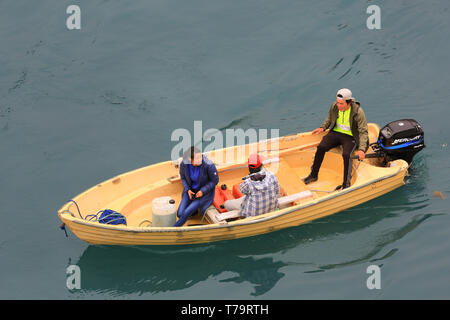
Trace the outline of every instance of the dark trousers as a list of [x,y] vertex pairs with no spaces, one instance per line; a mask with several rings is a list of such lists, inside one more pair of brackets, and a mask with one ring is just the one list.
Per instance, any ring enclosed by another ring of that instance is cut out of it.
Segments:
[[314,160],[311,170],[311,174],[317,178],[324,157],[325,153],[331,149],[340,145],[344,146],[343,147],[343,155],[344,167],[343,184],[350,183],[350,179],[351,169],[350,171],[351,163],[350,158],[356,146],[355,140],[352,136],[342,133],[331,130],[327,135],[325,135],[319,145],[318,145]]

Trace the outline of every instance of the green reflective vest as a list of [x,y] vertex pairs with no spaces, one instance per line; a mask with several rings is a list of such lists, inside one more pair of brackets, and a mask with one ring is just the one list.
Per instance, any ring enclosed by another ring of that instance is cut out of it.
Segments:
[[340,110],[338,113],[338,118],[336,119],[336,123],[334,128],[332,129],[335,131],[339,132],[353,136],[350,125],[350,117],[351,107],[346,110],[342,112]]

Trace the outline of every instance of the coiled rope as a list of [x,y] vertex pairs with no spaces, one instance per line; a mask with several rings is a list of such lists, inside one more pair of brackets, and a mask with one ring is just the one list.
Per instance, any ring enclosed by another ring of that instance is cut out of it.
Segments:
[[[80,210],[78,204],[72,199],[68,201],[67,200],[66,204],[70,202],[74,203],[77,209],[79,215],[81,219],[89,221],[102,223],[107,224],[111,224],[116,221],[123,220],[124,225],[127,225],[126,218],[121,214],[113,210],[109,209],[101,210],[95,214],[86,215],[83,219],[83,217]],[[59,226],[62,231],[63,229],[67,238],[68,236],[65,226],[65,223]],[[71,205],[65,210],[61,213],[69,212],[72,216],[76,216],[69,210],[70,206]],[[101,215],[105,212],[108,212],[103,216]]]

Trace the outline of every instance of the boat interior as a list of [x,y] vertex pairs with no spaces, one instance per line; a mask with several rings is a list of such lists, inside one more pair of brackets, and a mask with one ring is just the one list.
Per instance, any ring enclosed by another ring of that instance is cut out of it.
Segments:
[[[301,197],[288,198],[289,202],[286,206],[293,206],[326,196],[333,192],[336,187],[342,183],[343,177],[343,163],[341,147],[335,148],[326,153],[319,175],[318,181],[305,185],[302,179],[309,174],[317,146],[324,134],[303,136],[299,134],[290,137],[303,137],[302,139],[290,138],[292,142],[284,138],[284,144],[280,141],[277,152],[267,151],[262,153],[269,163],[264,167],[275,174],[278,179],[283,198],[301,193]],[[169,196],[174,199],[177,207],[181,200],[182,186],[178,173],[178,165],[170,161],[162,168],[148,169],[155,172],[146,171],[146,177],[153,176],[153,181],[129,192],[117,193],[117,196],[103,203],[103,208],[111,209],[121,213],[125,216],[129,227],[152,227],[152,200],[158,197]],[[242,177],[246,176],[249,172],[246,164],[246,160],[250,151],[246,149],[240,157],[231,164],[217,164],[217,151],[213,151],[206,156],[215,162],[219,175],[219,181],[216,190],[224,184],[230,192],[242,182]],[[192,226],[205,225],[220,222],[209,215],[202,216],[198,214],[189,218],[185,226]],[[356,170],[359,165],[357,160],[353,160],[352,169],[353,175],[351,181],[352,186],[359,179],[363,171],[363,179],[369,179],[378,174],[366,171]],[[125,182],[127,178],[127,173],[96,186],[99,187],[103,185],[113,188]],[[369,124],[369,139],[372,143],[377,139],[379,129],[376,124]],[[377,159],[365,159],[362,163],[367,163],[371,166],[380,166]],[[231,221],[243,218],[232,214],[222,221]],[[139,175],[135,173],[128,179],[139,179]]]

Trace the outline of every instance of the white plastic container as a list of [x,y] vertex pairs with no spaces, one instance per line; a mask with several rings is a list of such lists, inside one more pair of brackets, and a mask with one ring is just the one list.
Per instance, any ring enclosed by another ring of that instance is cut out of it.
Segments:
[[176,213],[177,209],[174,200],[168,196],[164,196],[166,197],[161,197],[153,199],[152,204],[152,227],[171,227],[175,224],[176,220]]

